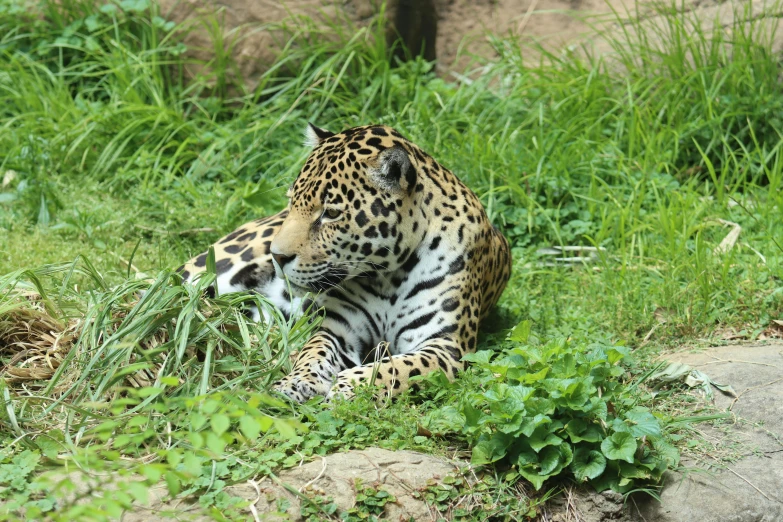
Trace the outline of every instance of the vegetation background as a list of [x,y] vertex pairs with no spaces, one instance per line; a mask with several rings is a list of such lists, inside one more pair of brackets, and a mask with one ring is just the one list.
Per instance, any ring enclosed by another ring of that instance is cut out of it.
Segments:
[[[0,275],[0,394],[0,494],[4,516],[109,519],[146,497],[146,486],[164,480],[172,495],[197,493],[206,512],[242,519],[245,504],[222,491],[225,484],[290,466],[310,455],[373,444],[435,453],[483,451],[492,508],[463,516],[523,519],[534,515],[539,496],[510,487],[526,479],[541,488],[546,478],[586,481],[625,492],[651,482],[677,458],[664,458],[689,432],[685,420],[699,414],[671,398],[652,399],[643,382],[656,356],[673,347],[772,335],[783,312],[783,101],[779,62],[766,24],[740,11],[731,29],[703,30],[700,22],[668,5],[664,26],[618,30],[612,57],[594,57],[578,51],[555,55],[539,48],[539,63],[523,63],[524,48],[500,37],[492,40],[501,58],[475,64],[469,80],[454,84],[436,76],[421,60],[390,67],[380,24],[357,31],[334,22],[339,39],[319,38],[318,27],[299,19],[286,50],[252,93],[230,84],[232,62],[217,33],[210,75],[185,83],[183,28],[166,21],[149,0],[124,0],[99,6],[87,0],[44,1],[33,8],[18,0],[0,0]],[[238,309],[253,296],[231,295],[212,301],[201,299],[201,288],[179,287],[171,269],[241,223],[277,211],[305,156],[301,133],[307,120],[334,131],[371,122],[392,125],[457,174],[479,195],[489,214],[513,244],[514,276],[484,337],[475,367],[454,385],[433,378],[419,395],[379,405],[368,394],[330,409],[317,404],[289,405],[265,393],[314,326],[306,321],[288,324],[278,315],[271,325],[248,324]],[[581,469],[563,449],[545,458],[542,445],[526,464],[516,443],[531,436],[520,423],[500,446],[492,446],[511,421],[494,410],[485,392],[524,385],[537,397],[553,394],[550,378],[583,380],[585,401],[559,403],[542,427],[584,449]],[[617,424],[590,440],[565,433],[570,422],[596,414],[579,410],[599,396],[598,383],[616,383]],[[542,247],[596,247],[576,263],[557,262]],[[473,432],[464,427],[472,408],[485,417]],[[79,474],[91,487],[81,491],[66,472]],[[117,480],[115,494],[102,496],[109,475]],[[592,366],[600,359],[612,369],[598,377]],[[525,381],[546,363],[552,375]],[[420,422],[439,429],[420,436]],[[137,269],[153,282],[133,278]],[[601,440],[618,444],[605,452]],[[146,482],[123,481],[141,475]]]

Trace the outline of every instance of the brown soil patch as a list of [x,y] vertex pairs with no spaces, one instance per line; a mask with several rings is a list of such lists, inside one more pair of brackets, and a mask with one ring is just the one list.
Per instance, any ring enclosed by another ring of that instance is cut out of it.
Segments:
[[[491,35],[509,37],[524,43],[538,42],[546,50],[557,53],[567,48],[586,44],[599,53],[611,52],[611,47],[600,34],[616,35],[619,31],[618,20],[644,19],[653,36],[662,22],[653,6],[662,4],[657,0],[552,0],[435,0],[438,20],[437,53],[439,74],[446,76],[464,72],[476,57],[492,59],[498,55],[490,43]],[[176,22],[188,21],[197,27],[186,38],[190,55],[205,64],[215,57],[215,36],[220,35],[224,51],[232,56],[237,66],[230,81],[243,81],[250,90],[256,86],[261,76],[275,60],[283,46],[295,31],[303,29],[302,15],[311,17],[315,24],[299,38],[333,38],[333,26],[363,28],[380,10],[381,0],[289,0],[282,2],[266,0],[161,0],[161,12]],[[770,29],[778,26],[780,10],[770,0],[756,1],[685,0],[682,9],[689,11],[709,30],[718,24],[730,32],[735,13],[749,7],[754,17],[768,17]],[[203,65],[193,65],[188,70],[192,76],[204,71]],[[531,46],[526,57],[536,61],[538,53]],[[390,11],[397,3],[392,0]]]

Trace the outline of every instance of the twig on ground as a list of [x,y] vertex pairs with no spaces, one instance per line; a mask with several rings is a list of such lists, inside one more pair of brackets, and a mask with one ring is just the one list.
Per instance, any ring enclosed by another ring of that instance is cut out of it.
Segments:
[[300,493],[308,487],[319,480],[324,474],[327,467],[327,462],[325,457],[321,456],[322,462],[322,468],[318,475],[314,478],[307,482],[302,486],[298,490]]
[[783,381],[783,377],[775,380],[759,385],[747,388],[738,394],[736,398],[732,402],[728,409],[731,411],[736,402],[740,399],[742,395],[749,391],[760,388],[772,385],[777,383]]
[[747,483],[768,500],[773,500],[751,482],[746,478],[727,466],[726,469],[727,469],[735,475]]
[[252,515],[255,522],[260,522],[256,506],[257,502],[261,499],[261,494],[259,485],[251,478],[248,482],[255,490],[257,494],[256,498],[248,507]]

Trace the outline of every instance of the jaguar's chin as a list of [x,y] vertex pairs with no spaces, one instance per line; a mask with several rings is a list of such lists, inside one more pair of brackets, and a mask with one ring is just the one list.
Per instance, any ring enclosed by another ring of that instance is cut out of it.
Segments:
[[304,295],[312,292],[312,290],[308,287],[297,284],[288,279],[287,282],[289,287],[292,294],[298,297],[303,297]]

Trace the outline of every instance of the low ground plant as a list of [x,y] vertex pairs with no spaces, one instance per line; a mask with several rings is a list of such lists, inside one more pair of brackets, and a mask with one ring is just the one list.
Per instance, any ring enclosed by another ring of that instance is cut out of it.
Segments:
[[469,377],[452,384],[441,375],[428,378],[437,388],[447,390],[443,398],[450,403],[430,412],[424,420],[424,429],[442,436],[459,435],[472,447],[471,463],[482,466],[493,463],[503,463],[530,482],[535,489],[541,489],[547,479],[568,472],[579,483],[589,483],[597,492],[609,489],[625,492],[659,480],[663,472],[678,466],[679,452],[665,439],[666,418],[655,414],[649,409],[650,397],[621,363],[630,355],[626,347],[575,343],[564,338],[542,343],[528,343],[530,324],[525,321],[514,329],[506,346],[499,352],[484,350],[465,356],[472,364]]

